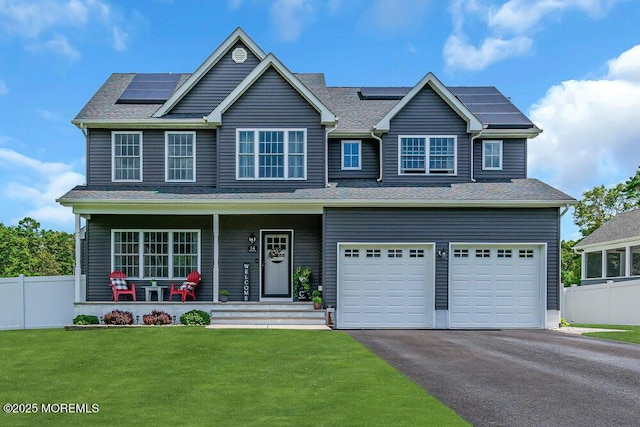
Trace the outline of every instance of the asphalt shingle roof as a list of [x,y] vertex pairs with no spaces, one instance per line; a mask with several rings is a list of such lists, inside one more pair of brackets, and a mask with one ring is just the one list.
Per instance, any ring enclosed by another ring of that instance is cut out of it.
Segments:
[[254,191],[223,190],[210,187],[181,187],[171,186],[150,188],[138,186],[77,186],[59,199],[60,203],[90,201],[101,202],[150,200],[159,201],[166,200],[223,202],[230,200],[288,200],[292,202],[301,201],[394,201],[419,204],[440,204],[448,202],[468,202],[472,204],[480,202],[557,202],[558,206],[575,200],[566,194],[536,179],[517,179],[506,182],[490,183],[466,183],[435,187],[371,187],[361,188],[336,185],[328,188],[283,190],[279,191]]
[[575,247],[578,249],[587,246],[626,239],[640,238],[640,209],[618,214],[604,224],[599,228],[579,242]]

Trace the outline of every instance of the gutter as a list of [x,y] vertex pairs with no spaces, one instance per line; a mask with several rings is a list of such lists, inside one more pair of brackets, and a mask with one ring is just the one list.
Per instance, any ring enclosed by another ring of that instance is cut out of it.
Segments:
[[380,183],[383,179],[383,143],[382,138],[375,135],[373,128],[370,133],[371,137],[378,140],[379,142],[379,176],[376,181],[376,182]]

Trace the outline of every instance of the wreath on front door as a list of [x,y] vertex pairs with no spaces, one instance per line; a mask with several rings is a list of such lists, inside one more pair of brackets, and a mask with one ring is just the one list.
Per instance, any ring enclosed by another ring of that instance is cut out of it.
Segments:
[[283,261],[285,257],[285,250],[278,246],[275,246],[270,250],[268,255],[270,260],[275,263],[278,263]]

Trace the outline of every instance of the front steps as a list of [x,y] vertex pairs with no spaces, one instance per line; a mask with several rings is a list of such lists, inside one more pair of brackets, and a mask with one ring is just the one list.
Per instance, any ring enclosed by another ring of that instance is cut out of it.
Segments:
[[228,302],[226,303],[215,303],[211,311],[211,324],[223,326],[259,326],[270,325],[275,327],[280,326],[284,327],[293,325],[304,326],[308,328],[327,326],[326,310],[315,310],[311,302],[284,302],[280,303],[254,302]]

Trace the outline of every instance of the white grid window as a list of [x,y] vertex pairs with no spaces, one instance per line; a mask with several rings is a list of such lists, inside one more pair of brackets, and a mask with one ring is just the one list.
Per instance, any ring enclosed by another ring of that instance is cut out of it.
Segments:
[[170,132],[166,132],[166,182],[174,181],[191,182],[195,181],[195,132],[186,132],[182,133]]
[[402,258],[403,256],[403,250],[401,249],[389,249],[388,252],[388,257],[391,258]]
[[113,257],[113,269],[123,270],[129,277],[146,278],[185,278],[189,272],[200,269],[200,231],[193,230],[115,230],[112,233]]
[[114,232],[113,237],[114,265],[113,264],[114,270],[120,270],[130,277],[139,277],[139,232]]
[[361,141],[357,140],[345,140],[341,142],[341,155],[342,159],[341,168],[343,170],[361,170]]
[[497,252],[497,257],[500,258],[512,258],[512,250],[500,249],[498,249]]
[[489,249],[476,249],[475,252],[475,257],[478,258],[490,258],[491,256],[491,250]]
[[399,161],[399,174],[434,174],[455,175],[457,158],[456,154],[457,140],[456,136],[399,136],[399,145],[398,149]]
[[483,170],[502,170],[503,150],[503,141],[483,141],[482,150],[483,166]]
[[367,249],[366,252],[366,257],[369,258],[380,258],[381,256],[381,250],[377,249]]
[[410,258],[424,258],[424,250],[422,249],[410,249],[409,254]]
[[534,251],[530,249],[520,249],[519,252],[519,258],[534,258]]
[[131,181],[138,182],[142,180],[142,132],[113,132],[112,135],[112,181]]
[[468,249],[454,249],[454,258],[467,258],[469,257],[469,253]]
[[272,180],[293,179],[306,180],[306,129],[242,129],[237,131],[237,144],[236,175],[237,179],[261,179]]

